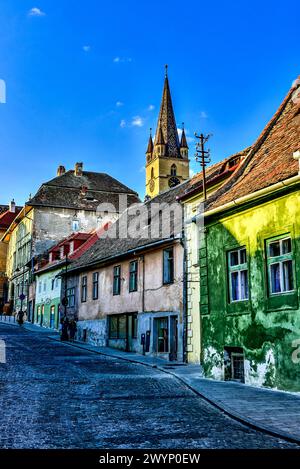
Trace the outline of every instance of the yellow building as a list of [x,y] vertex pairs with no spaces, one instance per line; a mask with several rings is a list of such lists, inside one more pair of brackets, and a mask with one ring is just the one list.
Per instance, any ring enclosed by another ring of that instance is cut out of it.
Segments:
[[[204,229],[204,222],[203,218],[198,216],[201,211],[201,206],[204,202],[203,191],[203,182],[202,171],[191,179],[184,194],[178,198],[184,206],[185,230],[185,240],[186,262],[187,267],[186,276],[187,287],[186,290],[186,347],[187,361],[190,363],[200,363],[201,351],[200,297],[201,281],[200,274],[201,260],[199,256],[200,246]],[[222,186],[228,179],[239,167],[241,162],[249,150],[249,147],[241,152],[233,155],[211,166],[206,169],[207,194],[208,198]]]
[[154,142],[151,133],[149,138],[148,147],[146,153],[146,195],[151,197],[151,198],[181,183],[189,178],[189,170],[188,147],[184,129],[182,129],[181,139],[179,140],[178,132],[174,114],[166,66],[166,72],[162,99]]

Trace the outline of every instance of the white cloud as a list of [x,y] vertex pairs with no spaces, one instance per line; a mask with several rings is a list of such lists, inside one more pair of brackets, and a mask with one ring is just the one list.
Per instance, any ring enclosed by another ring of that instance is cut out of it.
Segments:
[[124,57],[116,56],[113,60],[114,63],[119,63],[132,62],[132,58],[128,57]]
[[126,127],[126,123],[125,119],[122,119],[120,123],[120,127],[122,128]]
[[206,112],[205,111],[201,111],[200,114],[200,118],[206,119],[207,117],[208,119],[208,116]]
[[40,8],[34,7],[30,9],[28,13],[28,16],[32,16],[39,17],[47,15],[43,12]]
[[119,101],[116,102],[116,107],[121,107],[125,104],[123,102]]
[[84,45],[82,48],[84,52],[89,52],[91,50],[91,46],[89,45]]
[[141,127],[145,124],[144,123],[143,119],[139,116],[134,116],[136,117],[133,117],[131,124],[133,126]]
[[6,102],[6,84],[4,80],[0,79],[0,102],[1,104],[5,104]]
[[151,111],[155,109],[155,106],[151,104],[148,106],[148,111]]

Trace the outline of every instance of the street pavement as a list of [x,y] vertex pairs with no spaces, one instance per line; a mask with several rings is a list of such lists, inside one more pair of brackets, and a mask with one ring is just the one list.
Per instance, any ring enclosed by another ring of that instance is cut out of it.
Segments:
[[0,337],[6,344],[6,363],[0,363],[0,402],[1,406],[0,433],[0,448],[53,448],[144,449],[195,449],[218,448],[254,449],[299,448],[297,445],[252,429],[235,421],[205,401],[175,377],[158,369],[124,361],[115,357],[108,357],[60,343],[50,339],[44,334],[9,325],[0,324]]

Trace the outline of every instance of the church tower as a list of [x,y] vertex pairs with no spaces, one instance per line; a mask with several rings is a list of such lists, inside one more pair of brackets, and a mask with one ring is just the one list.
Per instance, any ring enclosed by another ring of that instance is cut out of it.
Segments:
[[188,147],[184,128],[182,128],[181,141],[179,138],[173,108],[166,65],[166,70],[163,93],[154,142],[153,141],[151,130],[146,153],[146,195],[152,197],[188,179],[189,177],[189,170]]

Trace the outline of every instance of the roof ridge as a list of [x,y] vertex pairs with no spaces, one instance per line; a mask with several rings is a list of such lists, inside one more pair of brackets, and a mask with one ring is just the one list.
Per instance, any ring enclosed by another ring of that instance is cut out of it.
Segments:
[[299,82],[292,85],[292,86],[277,110],[273,115],[255,141],[253,145],[245,149],[249,148],[249,152],[241,162],[239,166],[235,172],[229,177],[225,184],[210,197],[207,201],[206,209],[215,202],[217,198],[229,189],[243,176],[244,172],[252,160],[254,156],[265,141],[274,127],[278,121],[290,100],[297,87],[300,87],[300,81],[298,78]]

